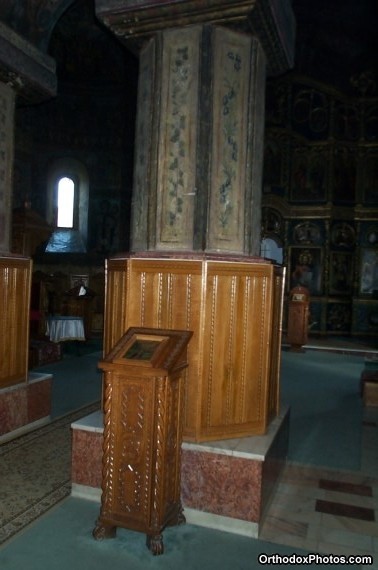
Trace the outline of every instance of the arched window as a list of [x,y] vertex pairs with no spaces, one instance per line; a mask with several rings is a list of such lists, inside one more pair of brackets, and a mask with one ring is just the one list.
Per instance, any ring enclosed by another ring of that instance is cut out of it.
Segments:
[[58,180],[57,197],[57,228],[74,228],[74,210],[75,188],[75,183],[71,178],[63,177]]
[[49,169],[47,181],[47,220],[55,229],[50,239],[45,251],[57,253],[76,252],[85,252],[87,239],[88,223],[89,179],[87,170],[81,162],[70,158],[63,158],[54,162]]

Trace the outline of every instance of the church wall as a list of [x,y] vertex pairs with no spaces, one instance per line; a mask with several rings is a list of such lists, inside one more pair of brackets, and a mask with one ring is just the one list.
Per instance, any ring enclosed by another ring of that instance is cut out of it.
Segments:
[[[46,219],[48,204],[48,178],[51,167],[56,161],[73,160],[81,164],[88,173],[89,183],[88,208],[88,235],[83,237],[87,247],[87,253],[43,253],[47,242],[42,242],[33,255],[33,283],[43,283],[39,311],[45,317],[50,309],[57,314],[64,313],[64,292],[71,288],[71,276],[80,275],[88,277],[88,286],[95,291],[92,324],[93,332],[101,332],[103,325],[104,288],[105,275],[104,259],[114,252],[128,250],[133,152],[133,123],[128,119],[126,110],[122,113],[124,95],[120,92],[105,92],[101,90],[97,95],[93,92],[89,103],[88,94],[64,95],[38,106],[17,109],[16,115],[17,119],[14,176],[13,209],[26,205]],[[44,325],[42,320],[39,325],[40,332]],[[54,303],[51,305],[52,294]]]
[[93,101],[89,104],[87,92],[84,96],[69,97],[65,96],[39,106],[17,111],[18,125],[16,134],[15,166],[13,207],[18,207],[28,201],[33,209],[45,217],[47,212],[47,175],[51,166],[56,160],[73,159],[83,164],[89,174],[89,196],[87,248],[89,253],[105,254],[121,250],[127,249],[129,236],[129,206],[131,194],[131,179],[133,156],[132,132],[128,133],[125,128],[125,118],[117,115],[122,108],[120,96],[92,95]]

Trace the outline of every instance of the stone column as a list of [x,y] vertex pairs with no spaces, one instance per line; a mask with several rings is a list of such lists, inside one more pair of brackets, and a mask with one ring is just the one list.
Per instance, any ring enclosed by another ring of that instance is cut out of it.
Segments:
[[138,49],[140,59],[135,170],[132,209],[132,254],[108,261],[107,292],[104,339],[106,350],[110,350],[130,326],[191,330],[194,334],[189,345],[184,436],[190,442],[232,438],[265,433],[268,423],[278,412],[280,344],[284,270],[258,257],[260,242],[260,211],[263,146],[265,79],[267,73],[281,73],[289,67],[292,53],[291,12],[285,0],[174,0],[158,2],[151,0],[96,0],[97,15],[122,40]]
[[259,236],[261,169],[264,117],[264,95],[266,59],[258,40],[248,35],[225,28],[206,25],[167,30],[156,35],[141,52],[133,208],[132,250],[199,250],[254,254],[259,253]]
[[0,82],[0,251],[5,252],[10,251],[10,228],[11,208],[12,186],[13,154],[14,124],[14,116],[15,94],[14,90],[9,86]]
[[289,3],[284,0],[219,0],[174,1],[164,6],[150,0],[141,4],[136,0],[96,0],[97,14],[127,45],[138,41],[140,65],[136,149],[132,211],[132,251],[199,251],[258,255],[260,244],[260,213],[263,148],[265,82],[267,72],[278,73],[285,71],[292,64],[293,36],[293,20]]
[[[55,62],[13,31],[0,22],[0,302],[2,309],[2,316],[0,320],[0,408],[5,410],[5,420],[0,429],[0,433],[7,433],[38,421],[44,421],[49,414],[50,408],[51,375],[39,375],[31,383],[28,371],[30,299],[32,264],[30,258],[10,254],[10,232],[11,226],[13,153],[15,104],[18,97],[24,102],[39,102],[56,93]],[[9,398],[9,386],[12,386],[11,398]]]
[[25,102],[39,102],[56,94],[55,62],[9,28],[0,22],[0,252],[10,252],[10,237],[12,194],[13,150],[14,130],[14,120],[15,104],[17,97]]

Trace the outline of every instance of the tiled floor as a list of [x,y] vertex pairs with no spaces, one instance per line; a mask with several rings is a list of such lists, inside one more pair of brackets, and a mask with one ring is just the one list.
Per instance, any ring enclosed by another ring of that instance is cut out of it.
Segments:
[[364,409],[364,422],[362,440],[361,468],[359,472],[353,471],[340,471],[300,465],[291,463],[287,465],[268,510],[260,535],[261,539],[319,553],[339,555],[373,555],[373,566],[365,567],[378,569],[378,408],[369,407]]

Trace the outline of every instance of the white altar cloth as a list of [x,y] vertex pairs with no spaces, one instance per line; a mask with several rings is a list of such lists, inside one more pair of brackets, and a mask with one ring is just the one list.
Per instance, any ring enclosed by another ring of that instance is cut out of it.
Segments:
[[47,319],[46,333],[52,342],[69,341],[77,340],[80,341],[85,341],[83,318],[72,316],[58,316],[56,317],[51,317]]

